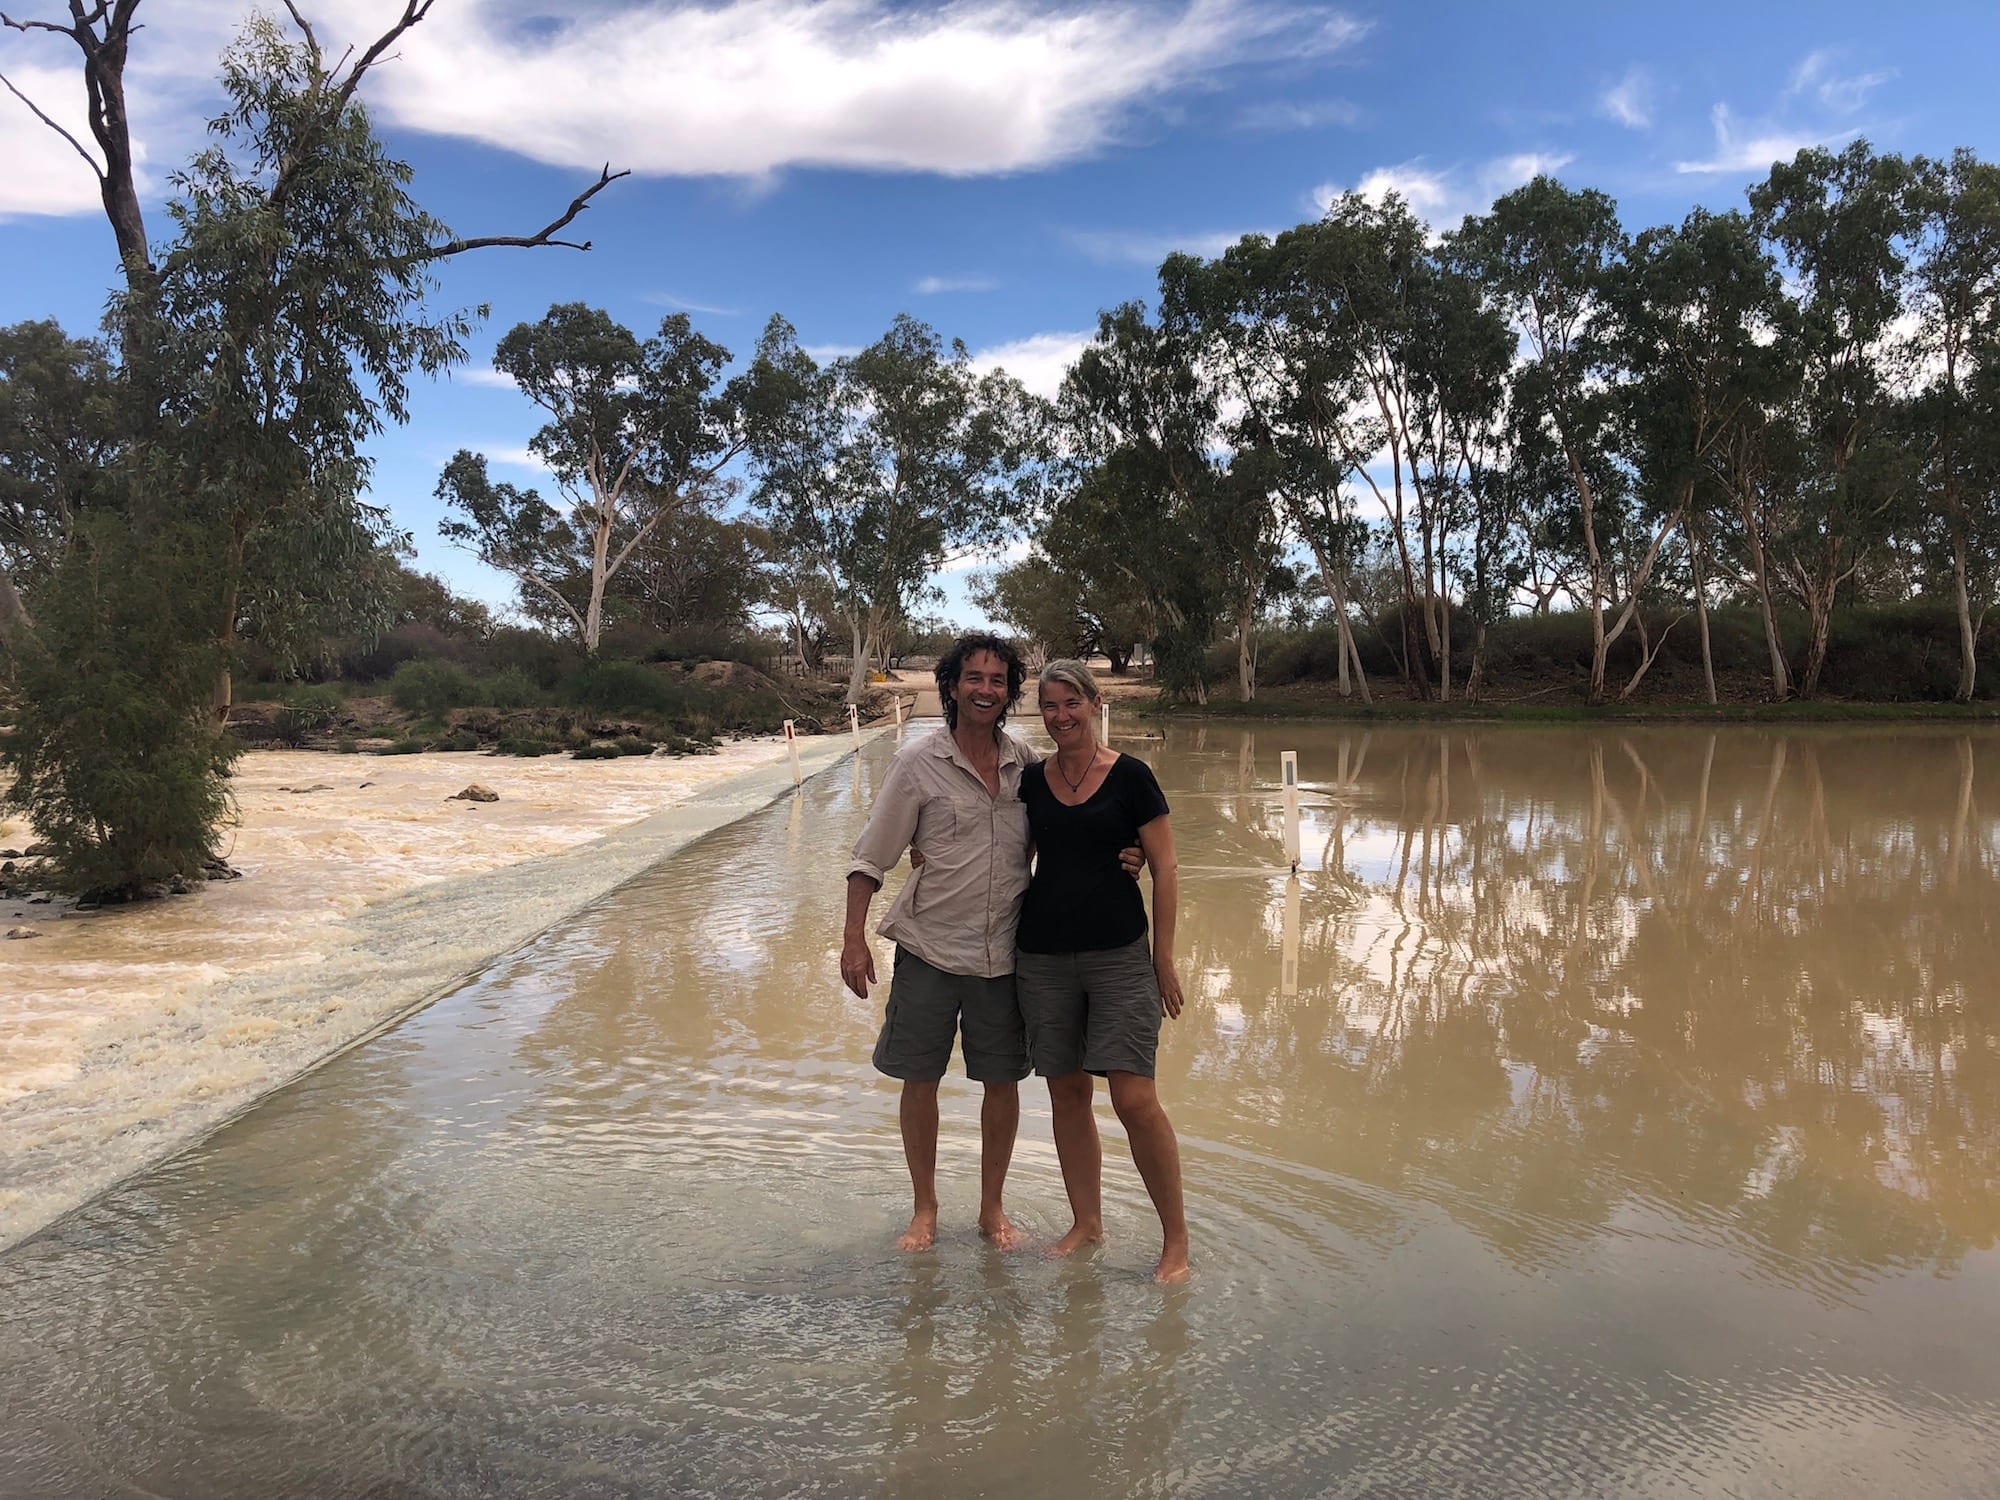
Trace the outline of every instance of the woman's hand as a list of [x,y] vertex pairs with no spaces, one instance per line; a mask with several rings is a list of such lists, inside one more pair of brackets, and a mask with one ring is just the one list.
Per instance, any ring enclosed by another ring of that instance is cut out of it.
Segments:
[[1181,1013],[1184,1001],[1182,987],[1172,960],[1168,958],[1155,961],[1155,969],[1163,1014],[1170,1019],[1177,1019]]

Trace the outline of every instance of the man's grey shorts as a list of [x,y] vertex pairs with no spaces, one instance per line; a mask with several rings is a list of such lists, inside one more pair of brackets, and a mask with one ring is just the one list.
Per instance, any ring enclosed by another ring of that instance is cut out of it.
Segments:
[[984,1083],[1012,1083],[1026,1077],[1029,1071],[1025,1035],[1012,975],[989,978],[954,974],[937,968],[898,944],[884,1020],[873,1055],[874,1066],[885,1075],[905,1081],[935,1081],[947,1072],[955,1035],[960,1035],[967,1078]]
[[1062,1077],[1082,1070],[1101,1076],[1116,1070],[1153,1078],[1162,1019],[1160,990],[1146,936],[1114,949],[1056,954],[1016,953],[1016,992],[1026,1026],[1034,1072],[1043,1077]]

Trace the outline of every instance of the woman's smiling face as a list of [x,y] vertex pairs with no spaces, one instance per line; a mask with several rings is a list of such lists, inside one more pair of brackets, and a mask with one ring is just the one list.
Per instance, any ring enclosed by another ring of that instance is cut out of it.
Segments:
[[1060,749],[1073,749],[1084,743],[1094,744],[1097,701],[1086,697],[1072,684],[1054,679],[1039,689],[1039,705],[1045,729]]

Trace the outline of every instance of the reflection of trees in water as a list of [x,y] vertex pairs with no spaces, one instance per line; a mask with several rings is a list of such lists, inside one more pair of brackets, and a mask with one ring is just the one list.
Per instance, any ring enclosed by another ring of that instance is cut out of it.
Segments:
[[[1278,994],[1275,927],[1284,901],[1282,873],[1270,885],[1270,923],[1191,922],[1189,971],[1243,1020],[1201,1041],[1195,1076],[1230,1080],[1223,1135],[1286,1132],[1282,1154],[1434,1196],[1504,1251],[1532,1259],[1576,1233],[1629,1226],[1647,1211],[1719,1221],[1775,1274],[1790,1279],[1914,1260],[1947,1263],[2000,1232],[2000,1026],[1996,1026],[1996,822],[1978,809],[1978,763],[1993,754],[1985,738],[1920,734],[1703,732],[1553,733],[1462,731],[1349,735],[1311,758],[1342,772],[1325,785],[1326,867],[1301,883],[1299,996]],[[1347,845],[1373,850],[1364,879]]]

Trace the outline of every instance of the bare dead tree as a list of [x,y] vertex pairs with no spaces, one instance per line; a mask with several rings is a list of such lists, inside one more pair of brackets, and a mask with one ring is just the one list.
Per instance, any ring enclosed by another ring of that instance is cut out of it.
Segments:
[[[102,156],[95,155],[0,71],[0,83],[76,150],[94,173],[128,281],[135,291],[152,270],[148,237],[135,180],[124,79],[132,34],[143,28],[133,22],[141,0],[68,0],[70,15],[66,21],[19,19],[0,10],[0,25],[25,34],[41,32],[69,38],[82,55],[89,128]],[[316,32],[295,0],[283,1],[308,50],[313,73],[324,79],[329,121],[341,118],[368,72],[389,57],[395,44],[429,14],[436,0],[407,0],[399,17],[358,56],[351,47],[329,68]],[[532,234],[452,238],[431,248],[420,259],[442,259],[476,249],[557,247],[588,251],[592,242],[558,237],[588,206],[597,193],[629,172],[612,172],[607,163],[597,180],[577,195],[559,216]],[[284,198],[293,164],[281,163],[271,192],[274,202]]]

